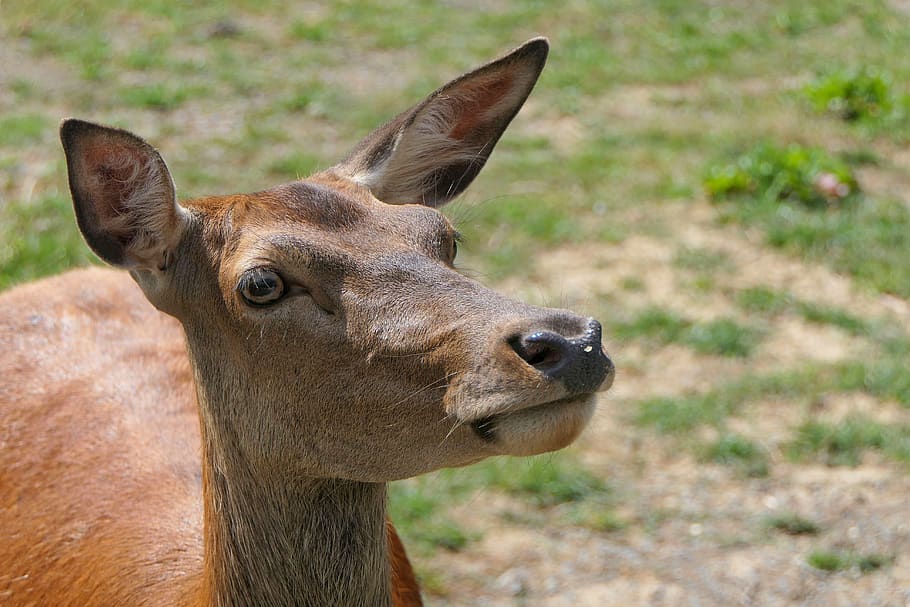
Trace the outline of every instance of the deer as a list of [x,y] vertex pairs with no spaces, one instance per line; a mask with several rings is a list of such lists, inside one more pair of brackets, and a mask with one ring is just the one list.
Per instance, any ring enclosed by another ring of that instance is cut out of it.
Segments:
[[545,38],[535,38],[499,58],[451,81],[364,138],[342,162],[309,177],[256,192],[178,201],[171,172],[153,145],[125,130],[76,119],[64,119],[60,130],[76,221],[87,245],[110,267],[91,266],[18,286],[0,296],[0,603],[17,606],[420,606],[422,599],[403,546],[387,516],[387,483],[447,467],[465,466],[491,456],[527,456],[561,449],[578,438],[615,375],[597,320],[565,310],[528,305],[499,294],[455,269],[458,233],[439,209],[471,184],[537,82],[550,48]]

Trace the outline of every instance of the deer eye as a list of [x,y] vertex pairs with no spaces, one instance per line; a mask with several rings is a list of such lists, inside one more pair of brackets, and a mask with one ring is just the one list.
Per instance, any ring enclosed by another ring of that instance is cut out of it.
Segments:
[[241,277],[237,289],[247,303],[254,306],[264,306],[276,302],[285,294],[285,288],[282,278],[275,272],[266,268],[256,268],[246,272]]

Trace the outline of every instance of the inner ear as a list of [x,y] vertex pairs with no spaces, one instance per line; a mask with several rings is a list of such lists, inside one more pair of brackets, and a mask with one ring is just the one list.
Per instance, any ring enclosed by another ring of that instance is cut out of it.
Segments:
[[128,132],[76,120],[67,120],[61,128],[61,136],[67,160],[69,179],[78,225],[89,246],[106,262],[121,266],[162,267],[168,249],[179,236],[185,212],[179,207],[170,173],[158,152],[143,140]]
[[498,140],[525,101],[537,80],[546,60],[548,45],[545,39],[539,38],[530,41],[503,57],[455,79],[363,140],[346,160],[334,169],[368,188],[376,197],[388,203],[420,203],[439,207],[461,193],[473,180],[484,165]]

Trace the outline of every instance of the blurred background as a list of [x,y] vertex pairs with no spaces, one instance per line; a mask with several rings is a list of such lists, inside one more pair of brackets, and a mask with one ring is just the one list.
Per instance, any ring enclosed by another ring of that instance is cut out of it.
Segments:
[[910,605],[910,205],[910,60],[910,1],[600,1],[294,2],[177,3],[164,0],[56,2],[37,0],[0,4],[0,289],[77,265],[96,263],[76,232],[56,129],[62,116],[74,116],[128,128],[161,149],[183,197],[259,190],[335,164],[360,137],[445,82],[538,34],[551,38],[551,57],[538,86],[470,191],[445,210],[465,236],[459,263],[465,272],[519,298],[578,310],[600,318],[619,374],[585,435],[568,451],[531,459],[500,460],[393,484],[390,506],[432,605],[561,606]]

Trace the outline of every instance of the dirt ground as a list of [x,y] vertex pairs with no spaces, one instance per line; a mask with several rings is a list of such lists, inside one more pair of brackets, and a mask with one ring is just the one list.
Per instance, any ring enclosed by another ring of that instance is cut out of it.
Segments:
[[[475,605],[581,607],[710,606],[910,606],[910,523],[906,514],[910,480],[902,466],[868,456],[855,468],[790,463],[781,450],[807,412],[799,405],[785,400],[755,403],[730,424],[734,430],[760,443],[771,456],[771,472],[767,478],[747,479],[728,467],[698,461],[691,451],[632,423],[629,404],[649,395],[672,396],[708,388],[722,375],[733,376],[746,370],[781,370],[794,363],[812,359],[833,363],[868,348],[862,340],[830,327],[787,318],[778,323],[751,362],[701,356],[684,347],[666,346],[655,352],[639,348],[611,352],[619,369],[613,389],[601,398],[598,412],[576,449],[583,463],[610,480],[618,492],[618,516],[630,524],[616,533],[600,533],[575,527],[514,525],[507,522],[531,507],[518,501],[489,499],[482,494],[460,507],[459,519],[469,527],[486,529],[483,539],[460,553],[439,555],[433,564],[447,572],[459,596],[430,601],[439,605],[465,605],[464,593],[478,598]],[[838,306],[857,314],[890,315],[910,329],[910,310],[904,300],[857,291],[845,277],[767,249],[740,228],[717,225],[710,204],[688,204],[667,210],[678,215],[678,230],[665,237],[634,235],[616,246],[588,244],[549,252],[535,260],[535,284],[508,283],[505,288],[527,298],[564,301],[581,308],[597,308],[597,299],[608,295],[625,306],[658,304],[702,319],[737,313],[720,288],[702,295],[678,287],[685,278],[670,262],[679,246],[708,248],[724,252],[734,265],[724,274],[724,285],[737,288],[760,286],[788,290],[804,300]],[[833,394],[812,405],[812,417],[837,421],[857,412],[884,421],[908,423],[910,410],[860,394]],[[872,573],[819,571],[806,563],[806,556],[818,546],[850,552],[893,555],[893,564]],[[794,536],[768,531],[766,520],[788,512],[809,517],[823,528],[819,537]],[[620,286],[630,276],[642,281],[644,288],[628,294]]]

